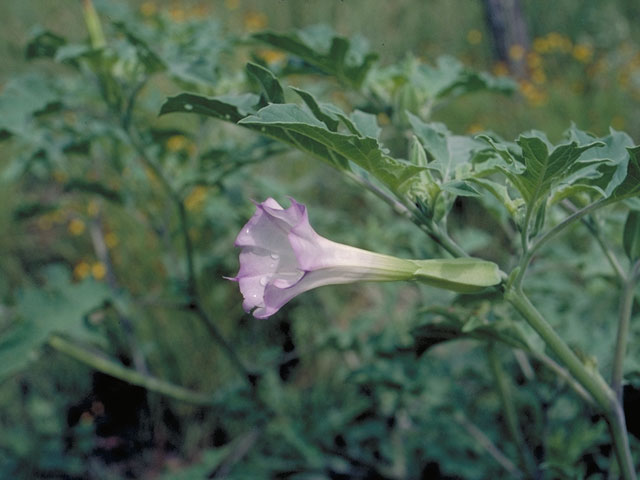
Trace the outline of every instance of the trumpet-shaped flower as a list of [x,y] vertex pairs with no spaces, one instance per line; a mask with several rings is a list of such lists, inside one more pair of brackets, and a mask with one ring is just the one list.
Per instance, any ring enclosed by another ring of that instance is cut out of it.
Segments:
[[462,292],[478,291],[500,282],[499,270],[494,263],[476,259],[432,260],[407,260],[364,250],[331,241],[317,234],[309,223],[306,207],[292,199],[290,208],[284,209],[274,199],[270,198],[256,205],[256,213],[242,229],[236,238],[235,245],[241,248],[239,273],[232,280],[237,281],[244,299],[243,308],[258,318],[267,318],[275,313],[290,300],[302,292],[325,285],[350,283],[360,281],[384,281],[417,280],[439,287]]

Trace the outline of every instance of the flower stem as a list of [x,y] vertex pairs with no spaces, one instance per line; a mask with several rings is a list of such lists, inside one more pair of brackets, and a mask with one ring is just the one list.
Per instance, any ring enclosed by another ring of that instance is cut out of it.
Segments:
[[519,287],[511,287],[505,293],[505,299],[510,302],[529,324],[541,337],[552,351],[566,367],[573,376],[592,396],[604,415],[609,426],[620,469],[625,480],[636,480],[634,470],[628,442],[628,438],[623,411],[614,391],[610,388],[598,372],[589,370],[580,360],[540,313],[532,304]]

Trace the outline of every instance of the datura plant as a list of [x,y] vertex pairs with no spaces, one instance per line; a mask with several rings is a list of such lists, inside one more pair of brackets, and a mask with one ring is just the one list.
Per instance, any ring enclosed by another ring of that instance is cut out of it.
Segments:
[[[294,200],[286,210],[271,198],[257,205],[257,211],[237,236],[236,246],[240,248],[240,269],[235,279],[244,298],[243,308],[259,319],[273,316],[290,300],[301,293],[320,286],[365,281],[415,281],[465,294],[477,294],[498,309],[508,303],[545,346],[525,338],[514,316],[504,320],[508,325],[479,320],[469,311],[458,316],[445,309],[437,320],[420,328],[421,334],[438,340],[467,337],[506,344],[541,361],[563,379],[590,407],[598,410],[608,424],[617,461],[612,468],[626,479],[635,479],[635,464],[630,449],[622,399],[625,357],[630,335],[630,319],[640,263],[635,246],[640,234],[635,210],[640,207],[640,149],[627,134],[614,130],[600,138],[572,126],[559,144],[553,144],[542,131],[529,131],[510,143],[489,132],[478,136],[455,135],[443,125],[429,121],[427,111],[418,107],[396,112],[390,127],[410,139],[405,159],[395,155],[382,144],[375,110],[385,88],[395,88],[376,71],[353,87],[362,97],[371,99],[365,110],[343,111],[339,106],[322,102],[300,87],[285,89],[275,72],[253,62],[246,69],[262,92],[209,97],[187,92],[167,99],[160,112],[164,114],[178,112],[210,116],[248,129],[317,159],[342,172],[346,178],[373,193],[423,230],[442,249],[439,258],[415,260],[401,259],[336,243],[317,234],[309,224],[306,208]],[[578,354],[531,301],[524,288],[532,263],[546,251],[543,247],[580,220],[588,228],[610,263],[621,287],[622,306],[617,324],[617,340],[611,356],[612,372],[609,382],[585,355]],[[491,261],[473,258],[450,234],[447,221],[457,201],[474,202],[480,210],[485,209],[504,232],[513,232],[508,249],[516,255],[500,259],[504,273]],[[417,89],[431,105],[471,89],[468,72],[459,66],[445,70],[417,67],[424,75],[412,75],[403,80],[408,88]],[[499,383],[510,433],[518,451],[519,474],[536,478],[544,469],[525,440],[515,407],[502,379]],[[606,206],[629,216],[624,232],[628,266],[618,259],[605,238],[597,216]],[[269,34],[256,37],[294,56],[299,54],[304,39]],[[335,73],[322,55],[307,48],[305,60],[330,75]],[[442,89],[429,89],[433,76],[437,76]],[[492,89],[491,76],[484,76],[484,88]],[[497,367],[493,372],[500,378],[503,371]],[[429,305],[427,311],[440,311]]]
[[[103,18],[84,0],[88,40],[77,44],[44,29],[35,31],[26,51],[29,58],[58,63],[49,73],[19,75],[0,91],[0,137],[7,158],[0,174],[4,202],[21,207],[2,217],[5,242],[23,243],[14,255],[0,255],[0,276],[24,265],[26,282],[0,279],[0,289],[12,289],[0,301],[0,382],[51,348],[106,374],[171,399],[202,407],[182,414],[190,423],[209,407],[211,416],[196,425],[167,427],[171,403],[144,396],[145,434],[161,433],[143,444],[171,446],[181,438],[186,465],[201,457],[206,466],[179,478],[427,478],[432,457],[443,466],[443,478],[490,478],[635,478],[640,459],[636,405],[628,392],[636,392],[640,369],[638,283],[640,276],[640,146],[623,131],[594,135],[573,125],[555,142],[538,130],[526,131],[510,141],[492,132],[468,136],[430,118],[431,113],[458,103],[450,100],[478,91],[501,95],[514,93],[516,82],[474,71],[451,57],[427,62],[413,57],[383,68],[365,43],[317,26],[293,33],[261,32],[243,38],[219,37],[210,22],[174,22],[142,5],[151,19],[124,13],[126,2],[99,2]],[[348,246],[317,234],[308,217],[323,232],[322,210],[340,208],[330,195],[339,189],[362,195],[363,211],[394,218],[352,228]],[[332,181],[321,201],[310,183],[278,171],[265,181],[251,178],[251,165],[290,151],[289,161],[320,162],[308,169],[318,177],[331,168],[345,183]],[[15,433],[16,440],[43,424],[49,439],[49,408],[27,400],[29,390],[47,392],[59,389],[28,388],[29,375],[15,382],[20,415],[1,413],[3,425],[31,410],[41,412]],[[380,313],[328,287],[315,298],[309,289],[360,282],[400,282],[379,286]],[[114,412],[89,396],[90,409],[79,415],[84,429]],[[236,269],[233,237],[249,215],[251,195],[266,198],[236,236],[240,266],[234,278],[242,296],[226,281]],[[32,449],[0,441],[0,473],[8,452],[30,465]],[[68,221],[72,241],[48,251],[57,223]],[[153,376],[152,371],[182,378],[191,385],[216,388],[216,394],[202,393]],[[74,271],[39,268],[54,258],[73,265],[75,251],[86,246]],[[83,456],[74,478],[107,474]],[[125,255],[115,248],[114,231],[131,234]],[[258,335],[272,328],[287,339],[278,347]],[[285,365],[298,363],[305,374],[288,384]],[[155,102],[171,84],[184,88],[158,106]],[[291,198],[286,209],[274,199],[292,192],[311,209]],[[253,58],[242,73],[233,70],[249,49]],[[77,442],[61,441],[53,452],[70,453]],[[49,456],[49,476],[63,476]],[[139,458],[166,458],[165,451],[155,451]],[[216,447],[202,453],[192,448],[215,443]],[[340,300],[326,303],[324,294],[335,293]],[[360,329],[363,317],[376,329]],[[330,316],[345,303],[340,319]],[[237,319],[247,328],[231,329]],[[220,367],[226,358],[233,371]]]

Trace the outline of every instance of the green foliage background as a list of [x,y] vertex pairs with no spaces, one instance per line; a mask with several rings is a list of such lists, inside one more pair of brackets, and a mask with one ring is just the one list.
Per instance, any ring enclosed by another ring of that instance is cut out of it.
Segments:
[[[422,147],[434,162],[429,173],[444,183],[448,204],[425,205],[432,212],[450,210],[449,225],[464,250],[496,262],[508,272],[518,246],[513,219],[494,197],[468,198],[479,187],[463,175],[445,179],[454,156],[441,156],[442,141],[452,147],[465,134],[487,132],[498,152],[522,131],[542,130],[557,144],[568,127],[581,146],[600,140],[630,147],[633,143],[609,131],[610,125],[640,140],[640,58],[636,2],[523,2],[533,41],[527,60],[531,73],[510,96],[511,81],[501,76],[505,65],[495,64],[480,2],[457,1],[339,2],[226,1],[212,2],[96,2],[112,55],[99,56],[90,50],[80,2],[29,1],[0,3],[4,25],[0,33],[0,396],[0,475],[9,478],[244,478],[498,478],[512,472],[489,452],[485,439],[518,464],[486,353],[491,347],[508,372],[526,443],[542,451],[538,458],[548,479],[604,475],[612,455],[605,424],[535,358],[529,366],[504,346],[487,347],[485,327],[538,348],[535,334],[506,307],[490,298],[472,300],[414,284],[357,285],[319,289],[294,300],[274,318],[260,322],[243,313],[237,286],[222,279],[238,269],[233,238],[255,209],[249,199],[293,197],[309,205],[313,227],[332,240],[411,259],[443,256],[436,244],[376,196],[360,189],[339,172],[344,159],[332,159],[334,168],[233,124],[269,101],[276,111],[305,98],[276,82],[259,65],[269,68],[281,81],[350,112],[357,108],[372,114],[339,118],[334,110],[324,110],[326,125],[352,119],[362,144],[371,144],[374,121],[382,126],[381,141],[398,157],[412,159]],[[577,225],[534,262],[528,285],[535,301],[586,363],[609,372],[618,298],[609,264],[588,230]],[[250,40],[249,34],[267,29],[286,34],[321,22],[349,40],[349,51],[378,53],[380,58],[365,83],[333,62],[304,64],[278,52],[271,36]],[[421,199],[420,185],[407,185],[383,168],[347,158],[391,188]],[[200,304],[194,309],[180,214],[174,196],[184,205]],[[175,96],[184,90],[208,97],[255,92],[240,104],[229,101],[222,114],[204,101]],[[627,217],[623,208],[595,220],[609,238],[621,239]],[[213,324],[260,383],[253,389],[211,333]],[[626,379],[638,381],[638,329],[634,322]],[[231,123],[189,114],[157,114],[186,106],[209,109],[209,116],[239,115]],[[427,326],[434,320],[451,320],[446,335],[474,332],[470,338],[449,343]],[[252,129],[283,127],[259,115],[243,121]],[[570,191],[572,201],[588,200],[593,191],[581,185]],[[521,173],[516,160],[494,168],[514,177]],[[517,189],[527,199],[542,191],[526,183]],[[551,145],[545,136],[533,132],[525,143]],[[548,223],[561,220],[562,209],[546,211]],[[612,248],[620,255],[632,248],[616,240]],[[550,176],[542,189],[561,194]],[[135,109],[125,108],[135,92]],[[546,218],[539,205],[533,218]],[[46,58],[51,44],[57,60]],[[637,460],[637,438],[630,437]],[[299,135],[312,135],[304,124]],[[418,138],[411,144],[409,127]]]

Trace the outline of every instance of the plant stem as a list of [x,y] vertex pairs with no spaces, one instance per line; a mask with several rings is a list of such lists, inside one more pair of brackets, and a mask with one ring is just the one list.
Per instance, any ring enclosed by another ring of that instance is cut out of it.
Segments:
[[548,368],[553,371],[556,375],[562,379],[590,406],[595,406],[595,402],[593,398],[575,378],[567,370],[545,354],[532,351],[530,354]]
[[513,284],[516,289],[521,289],[524,276],[531,261],[535,253],[546,243],[552,238],[574,222],[580,219],[584,216],[598,209],[626,198],[623,196],[619,197],[612,197],[604,198],[576,211],[571,215],[537,238],[537,239],[531,246],[523,237],[523,255],[518,266],[518,271],[514,279]]
[[630,273],[623,283],[622,296],[620,302],[619,319],[613,363],[612,379],[611,384],[619,403],[622,404],[623,390],[623,370],[624,362],[628,340],[628,335],[635,291],[640,270],[640,259],[633,266]]
[[628,434],[625,421],[625,416],[624,411],[620,403],[616,402],[612,411],[606,416],[608,425],[612,439],[622,478],[626,480],[637,480],[634,464],[631,455],[628,439]]
[[137,140],[129,128],[125,132],[131,144],[138,154],[143,164],[151,170],[161,183],[178,211],[180,233],[183,239],[187,268],[187,282],[188,308],[195,313],[202,322],[209,333],[222,349],[233,366],[248,382],[251,386],[255,386],[257,377],[246,368],[233,348],[207,313],[204,308],[198,292],[194,259],[194,251],[189,232],[188,218],[185,206],[180,196],[158,166],[148,156],[145,149]]
[[[610,247],[603,238],[601,231],[594,217],[590,218],[581,218],[582,222],[593,236],[600,247],[618,278],[622,281],[627,277],[617,257]],[[566,200],[561,203],[563,207],[572,213],[576,213],[578,210],[570,201]]]
[[622,408],[614,392],[607,384],[597,371],[592,371],[587,368],[532,304],[520,288],[512,287],[505,292],[505,299],[510,302],[529,324],[542,338],[550,349],[561,361],[580,384],[591,394],[605,416],[610,427],[613,443],[624,480],[636,480],[628,442],[628,437]]
[[522,472],[513,463],[491,440],[484,432],[470,421],[461,413],[454,415],[454,420],[464,428],[474,439],[480,445],[487,451],[489,455],[495,459],[513,478],[523,478],[524,476]]
[[597,372],[589,371],[575,354],[533,305],[523,292],[519,289],[512,288],[505,293],[505,299],[510,302],[536,332],[540,335],[547,345],[562,362],[573,376],[578,380],[593,397],[597,404],[604,410],[609,412],[611,404],[616,399],[612,391]]
[[528,449],[518,420],[518,416],[509,384],[507,375],[503,368],[498,355],[495,343],[490,342],[487,350],[489,363],[493,374],[496,381],[509,433],[517,449],[520,460],[521,466],[531,477],[535,477],[535,462]]
[[98,353],[76,344],[58,335],[54,335],[49,340],[49,345],[56,350],[67,355],[84,364],[101,372],[129,383],[183,402],[199,405],[211,405],[215,402],[213,396],[196,392],[149,375],[142,374]]

